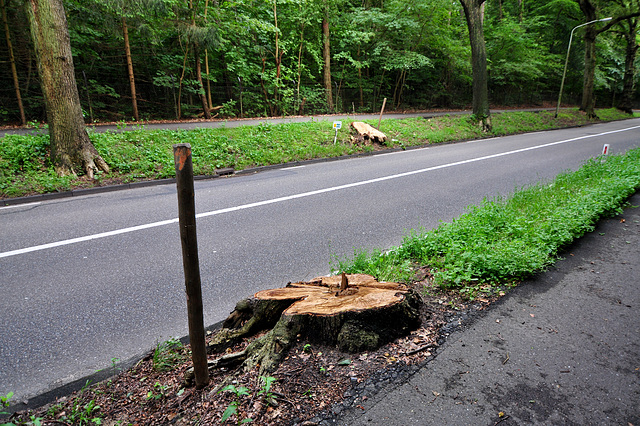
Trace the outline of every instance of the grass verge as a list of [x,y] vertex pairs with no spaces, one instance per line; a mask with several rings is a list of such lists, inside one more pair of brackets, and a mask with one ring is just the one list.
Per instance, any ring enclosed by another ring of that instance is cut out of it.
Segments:
[[[347,125],[339,132],[337,143],[333,143],[334,131],[330,122],[318,122],[272,125],[267,124],[230,128],[165,131],[149,131],[142,128],[126,132],[90,133],[90,138],[111,168],[110,174],[99,173],[94,181],[83,177],[57,177],[49,157],[49,135],[32,136],[8,135],[0,139],[0,198],[10,198],[34,194],[65,191],[72,189],[174,177],[172,144],[191,143],[195,175],[210,175],[218,168],[232,167],[238,170],[260,166],[368,152],[383,148],[405,147],[511,134],[586,124],[590,122],[579,110],[563,110],[557,119],[552,111],[532,112],[508,112],[493,115],[494,131],[485,134],[465,116],[449,116],[395,120],[383,120],[381,129],[390,137],[386,147],[352,144]],[[606,121],[629,118],[625,113],[612,109],[597,111],[602,120]],[[372,120],[370,124],[377,125],[377,120]]]
[[433,230],[412,232],[405,237],[402,244],[383,253],[379,250],[370,253],[358,250],[353,258],[338,261],[338,270],[350,273],[368,273],[381,280],[396,281],[411,281],[417,269],[427,269],[435,283],[442,288],[456,290],[472,299],[479,291],[523,279],[554,263],[562,249],[592,229],[600,218],[620,212],[625,202],[640,186],[640,148],[636,148],[623,155],[606,156],[588,160],[578,171],[561,174],[551,182],[544,182],[516,191],[512,196],[484,200],[480,205],[468,207],[466,213],[449,223],[442,223]]

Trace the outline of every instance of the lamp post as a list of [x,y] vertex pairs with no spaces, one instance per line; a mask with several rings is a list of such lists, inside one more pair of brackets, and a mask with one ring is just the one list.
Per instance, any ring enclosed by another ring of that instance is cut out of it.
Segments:
[[559,112],[564,83],[566,75],[571,45],[574,31],[579,28],[588,25],[599,22],[609,21],[613,17],[609,17],[597,20],[593,20],[579,25],[573,28],[571,32],[570,36],[564,68],[557,105],[555,114],[555,118],[557,118]]

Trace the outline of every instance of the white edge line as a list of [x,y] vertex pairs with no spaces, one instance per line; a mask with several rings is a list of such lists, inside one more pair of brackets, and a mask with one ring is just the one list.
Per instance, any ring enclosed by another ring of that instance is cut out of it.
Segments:
[[43,202],[30,202],[32,203],[19,204],[6,206],[0,207],[0,210],[7,209],[23,207],[28,207],[41,204]]
[[[321,194],[352,188],[364,185],[386,181],[418,174],[496,158],[567,143],[583,139],[593,138],[640,128],[640,125],[591,135],[587,135],[520,149],[475,158],[392,175],[316,190],[238,206],[197,214],[195,218],[201,218],[239,211]],[[11,251],[0,253],[0,258],[2,258],[83,242],[114,236],[171,224],[178,223],[178,218],[172,219],[90,235]]]

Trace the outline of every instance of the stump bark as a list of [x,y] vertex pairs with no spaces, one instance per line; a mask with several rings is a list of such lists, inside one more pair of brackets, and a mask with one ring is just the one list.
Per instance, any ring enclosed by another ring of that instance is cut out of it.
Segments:
[[357,274],[350,275],[344,274],[335,277],[320,277],[307,282],[289,283],[286,287],[257,292],[254,297],[239,302],[209,345],[209,351],[218,353],[261,330],[270,329],[266,334],[250,343],[243,351],[225,356],[209,364],[212,368],[242,363],[245,371],[259,366],[261,375],[273,373],[299,337],[310,342],[325,345],[337,345],[341,351],[354,352],[373,350],[386,343],[409,333],[420,325],[419,310],[421,298],[406,286],[397,283],[379,282],[369,275]]
[[356,132],[355,140],[360,141],[366,141],[368,140],[374,143],[383,144],[387,140],[387,136],[383,133],[368,124],[361,122],[352,122],[351,126]]

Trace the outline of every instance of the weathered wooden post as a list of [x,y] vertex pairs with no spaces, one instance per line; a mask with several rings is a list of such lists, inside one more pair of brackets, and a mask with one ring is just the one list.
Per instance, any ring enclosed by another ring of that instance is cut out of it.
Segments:
[[179,221],[187,301],[189,333],[194,369],[196,388],[201,389],[209,384],[209,373],[207,363],[201,284],[197,244],[193,174],[191,148],[189,144],[178,144],[173,146],[176,175],[179,213]]
[[384,98],[382,106],[380,113],[378,126],[377,129],[378,131],[380,128],[382,116],[383,115],[386,104],[387,98]]

